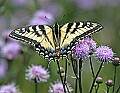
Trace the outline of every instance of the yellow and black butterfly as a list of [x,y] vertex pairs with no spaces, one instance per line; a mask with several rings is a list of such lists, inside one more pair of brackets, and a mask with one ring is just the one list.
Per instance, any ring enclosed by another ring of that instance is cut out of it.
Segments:
[[42,55],[50,60],[55,59],[59,59],[61,57],[67,56],[70,51],[71,53],[71,51],[73,47],[77,41],[90,35],[101,30],[103,27],[103,26],[95,22],[91,22],[87,21],[89,22],[79,22],[67,23],[63,25],[58,25],[56,22],[53,27],[46,25],[34,25],[26,27],[18,28],[20,29],[15,29],[15,30],[11,32],[9,36],[17,40],[19,40],[27,43],[34,46],[36,51],[41,55]]

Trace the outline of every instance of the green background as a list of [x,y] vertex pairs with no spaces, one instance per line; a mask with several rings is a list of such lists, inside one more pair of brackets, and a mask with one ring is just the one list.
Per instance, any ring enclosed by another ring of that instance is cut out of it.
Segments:
[[[76,4],[74,0],[49,0],[49,3],[55,3],[59,5],[62,10],[62,12],[59,14],[59,11],[57,12],[59,15],[56,16],[55,21],[59,23],[59,24],[63,24],[69,22],[90,21],[97,22],[103,25],[104,29],[98,33],[93,34],[93,39],[96,41],[98,46],[103,45],[105,45],[111,47],[114,52],[116,56],[120,57],[120,2],[116,0],[105,0],[109,2],[106,2],[102,0],[103,4],[99,4],[100,0],[93,1],[95,2],[95,6],[90,9],[91,8],[80,7]],[[24,52],[17,57],[13,62],[9,62],[10,67],[11,65],[10,71],[7,72],[7,76],[2,80],[1,79],[2,84],[7,84],[9,80],[8,76],[10,72],[12,76],[12,80],[16,82],[17,86],[18,84],[20,89],[23,93],[34,93],[34,83],[30,81],[25,80],[25,71],[28,66],[32,64],[36,64],[41,65],[47,68],[47,64],[48,64],[47,60],[40,56],[27,45],[23,44],[23,48]],[[0,18],[4,17],[7,21],[5,28],[1,29],[0,30],[1,34],[5,29],[13,29],[27,25],[33,16],[36,11],[44,8],[44,3],[41,4],[39,1],[35,0],[31,1],[27,0],[29,4],[23,5],[19,5],[13,4],[11,0],[2,0],[6,2],[3,3],[3,5],[1,0],[0,4],[1,2],[0,13]],[[92,76],[92,75],[90,71],[89,60],[85,58],[84,62],[82,76],[83,93],[88,93],[91,84]],[[114,66],[109,62],[106,62],[99,76],[103,77],[103,84],[100,85],[100,88],[98,93],[105,93],[106,88],[105,81],[109,79],[113,79]],[[40,83],[38,86],[40,92],[37,93],[47,93],[50,83],[52,83],[59,78],[59,76],[56,71],[57,67],[56,62],[52,62],[50,65],[50,79],[45,83]],[[17,26],[11,25],[12,23],[12,19],[16,12],[21,13],[19,12],[24,11],[29,15],[21,16],[23,17],[16,16],[17,20],[15,21],[21,20],[21,18],[26,18],[26,20]],[[120,67],[117,67],[117,72],[116,85],[115,89],[117,89],[118,85],[120,85]],[[69,67],[69,72],[68,81],[74,89],[74,79],[70,79],[70,75],[72,75],[71,67]],[[93,57],[93,61],[95,72],[96,72],[98,68],[100,63],[97,59]],[[63,67],[64,66],[65,60],[60,59],[60,63]],[[87,5],[91,1],[85,0]],[[113,2],[119,2],[115,4],[117,5],[112,5]],[[47,0],[45,1],[48,2]]]

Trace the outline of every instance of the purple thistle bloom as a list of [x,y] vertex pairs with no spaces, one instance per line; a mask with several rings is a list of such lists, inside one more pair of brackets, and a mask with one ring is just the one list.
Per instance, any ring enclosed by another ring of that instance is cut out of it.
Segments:
[[[48,12],[47,12],[43,10],[40,10],[36,12],[34,16],[30,22],[30,25],[40,25],[49,24],[53,22],[54,20],[53,15]],[[45,17],[46,17],[46,18],[45,19]],[[52,21],[51,22],[51,20],[52,20]]]
[[33,65],[30,67],[30,65],[26,71],[26,79],[28,80],[32,80],[38,82],[47,82],[47,80],[50,76],[48,70],[47,70],[41,66],[37,66]]
[[8,66],[7,62],[3,60],[0,60],[0,79],[5,77]]
[[2,85],[0,88],[0,93],[21,93],[17,86],[14,85],[16,84],[10,84],[6,85]]
[[96,43],[93,39],[89,38],[85,38],[80,42],[87,44],[89,47],[91,52],[95,50],[96,48]]
[[99,59],[100,60],[104,62],[109,61],[113,58],[114,53],[113,53],[112,49],[108,48],[110,47],[105,46],[101,46],[96,49],[96,54],[95,52],[96,55]]
[[86,57],[90,52],[89,50],[89,46],[88,45],[83,43],[80,43],[78,44],[74,47],[73,52],[74,56],[78,58]]
[[[58,81],[57,81],[53,84],[51,84],[50,88],[49,86],[49,90],[48,93],[64,93],[64,89],[62,83]],[[71,93],[73,90],[69,83],[66,84],[67,87],[65,87],[66,91],[66,93]],[[68,92],[68,90],[69,90],[69,91]]]
[[7,44],[3,47],[2,52],[4,57],[10,60],[14,59],[16,56],[17,58],[17,56],[19,53],[21,49],[21,45],[19,43],[15,42],[8,42],[10,43],[5,43]]

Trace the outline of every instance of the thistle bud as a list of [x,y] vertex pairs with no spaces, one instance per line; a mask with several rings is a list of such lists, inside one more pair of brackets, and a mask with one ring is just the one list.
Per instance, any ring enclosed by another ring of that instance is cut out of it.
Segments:
[[119,66],[120,64],[120,58],[116,57],[112,59],[112,64],[115,66]]
[[113,80],[110,80],[110,79],[106,81],[105,84],[110,87],[114,85]]
[[96,79],[96,83],[99,84],[103,83],[103,81],[102,77],[97,77]]

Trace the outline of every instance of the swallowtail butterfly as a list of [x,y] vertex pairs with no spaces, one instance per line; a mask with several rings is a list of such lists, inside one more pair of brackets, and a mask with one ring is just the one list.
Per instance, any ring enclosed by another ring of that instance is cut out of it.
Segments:
[[67,56],[69,52],[71,52],[72,49],[75,45],[75,43],[83,38],[84,38],[91,35],[92,34],[101,30],[102,28],[103,30],[103,26],[95,22],[91,22],[87,21],[88,22],[79,22],[67,23],[63,25],[54,24],[54,26],[42,25],[34,25],[20,28],[16,29],[15,30],[11,32],[9,36],[17,40],[19,40],[27,43],[34,46],[36,51],[41,55],[45,56],[43,57],[50,59],[48,60],[59,59],[60,57],[64,57]]

